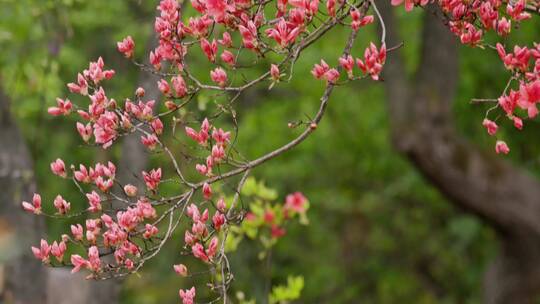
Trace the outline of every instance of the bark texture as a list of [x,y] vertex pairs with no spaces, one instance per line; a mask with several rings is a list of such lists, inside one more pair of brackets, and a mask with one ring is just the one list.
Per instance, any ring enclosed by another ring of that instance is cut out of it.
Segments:
[[9,99],[0,86],[0,143],[0,194],[0,266],[3,274],[0,283],[0,303],[13,304],[42,304],[46,296],[45,290],[46,280],[45,270],[39,261],[35,259],[29,247],[38,244],[44,233],[44,223],[41,217],[33,216],[23,211],[20,204],[22,200],[31,201],[33,194],[36,190],[32,159],[23,137],[15,121],[11,116],[9,108]]
[[[469,142],[457,132],[452,117],[451,107],[457,87],[458,73],[457,41],[436,15],[433,7],[425,15],[422,37],[421,62],[412,82],[408,81],[399,51],[390,55],[384,73],[393,142],[398,151],[407,157],[426,178],[432,183],[455,205],[480,217],[497,231],[501,244],[501,254],[490,266],[484,281],[484,303],[533,303],[540,294],[540,182],[524,170],[505,161],[490,151],[486,151]],[[388,43],[390,47],[401,42],[389,1],[379,1],[388,31]]]

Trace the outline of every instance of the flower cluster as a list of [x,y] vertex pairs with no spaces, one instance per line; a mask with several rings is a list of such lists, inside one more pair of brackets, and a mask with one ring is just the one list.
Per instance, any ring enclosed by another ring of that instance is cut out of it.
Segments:
[[[483,48],[487,46],[496,50],[505,68],[511,75],[505,90],[497,100],[498,107],[503,110],[507,117],[517,129],[521,130],[524,124],[522,120],[535,118],[538,113],[537,104],[540,100],[540,45],[536,42],[531,47],[514,45],[509,52],[506,47],[498,41],[494,47],[483,39],[489,30],[501,37],[509,35],[514,25],[531,18],[531,12],[540,12],[540,2],[523,0],[509,1],[492,0],[484,1],[476,0],[472,1],[460,0],[392,0],[392,5],[399,5],[405,2],[405,7],[408,12],[416,5],[424,6],[431,2],[437,4],[445,14],[449,28],[460,40],[464,44]],[[496,136],[497,126],[496,122],[485,118],[483,124],[490,136]],[[503,140],[496,140],[495,152],[507,154],[510,150]]]

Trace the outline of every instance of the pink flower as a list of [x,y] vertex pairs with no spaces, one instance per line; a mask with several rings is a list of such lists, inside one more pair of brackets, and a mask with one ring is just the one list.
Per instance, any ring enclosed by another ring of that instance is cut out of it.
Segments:
[[211,77],[212,81],[213,81],[218,84],[222,88],[226,86],[227,78],[227,76],[226,71],[219,67],[210,72]]
[[535,82],[529,83],[524,83],[520,84],[520,88],[519,93],[520,95],[517,103],[520,108],[527,110],[529,118],[534,118],[538,114],[537,103],[540,102],[540,80],[536,80]]
[[59,176],[65,178],[67,177],[66,168],[66,164],[65,166],[64,161],[59,158],[58,158],[53,162],[51,164],[51,170],[54,174]]
[[142,197],[142,198],[138,200],[136,206],[138,215],[143,218],[155,218],[157,215],[156,211],[150,202],[146,198]]
[[486,128],[489,135],[494,136],[497,131],[498,127],[496,123],[486,118],[485,120],[484,118],[482,125]]
[[218,211],[219,210],[220,212],[224,212],[226,209],[226,205],[225,201],[223,197],[221,197],[218,201],[216,205]]
[[87,230],[90,231],[98,233],[100,232],[101,226],[100,221],[97,219],[87,219],[85,223]]
[[67,115],[71,113],[72,105],[71,101],[68,99],[63,100],[59,98],[56,99],[57,103],[57,107],[51,107],[48,109],[48,113],[54,116],[63,115]]
[[339,71],[338,73],[337,69],[332,68],[326,72],[324,76],[325,80],[327,80],[328,83],[336,83],[340,76]]
[[118,225],[128,231],[130,231],[134,229],[139,222],[139,218],[137,212],[134,208],[129,208],[125,211],[119,211],[117,214]]
[[138,190],[136,186],[129,184],[128,184],[124,186],[124,191],[127,196],[132,197],[136,196]]
[[74,267],[71,272],[71,273],[75,273],[79,271],[80,271],[81,268],[85,268],[88,267],[89,263],[86,259],[83,258],[79,255],[71,255],[71,259],[70,257],[71,262]]
[[228,32],[224,32],[221,40],[218,40],[219,43],[225,47],[231,47],[232,45],[232,40],[231,36]]
[[307,201],[306,197],[300,192],[297,192],[287,195],[285,204],[284,209],[299,213],[303,213],[306,209]]
[[271,226],[271,236],[274,238],[279,238],[285,235],[286,231],[285,229],[274,224],[274,225]]
[[170,87],[168,83],[165,79],[160,79],[157,83],[158,89],[165,95],[169,94],[170,90]]
[[504,154],[508,154],[510,150],[506,143],[503,141],[498,140],[496,143],[495,150],[497,154],[503,153]]
[[113,112],[108,111],[101,114],[94,125],[94,135],[96,144],[101,144],[103,148],[107,148],[112,145],[113,141],[117,138],[118,116]]
[[216,229],[218,232],[225,222],[225,218],[224,214],[220,213],[221,212],[216,212],[214,216],[212,217],[212,221],[215,229]]
[[141,143],[145,146],[150,150],[154,150],[155,149],[157,144],[158,144],[158,139],[156,135],[154,134],[147,134],[149,135],[141,136]]
[[211,62],[215,62],[216,54],[218,49],[217,44],[217,43],[214,39],[211,44],[207,39],[203,38],[202,38],[200,42],[201,48],[203,52]]
[[145,93],[145,92],[144,88],[140,87],[138,87],[135,92],[135,95],[140,98],[140,97],[144,97]]
[[192,289],[186,290],[179,290],[179,295],[181,299],[183,304],[192,304],[196,303],[194,301],[196,295],[196,291],[195,287],[190,288]]
[[54,207],[57,209],[59,214],[63,215],[67,213],[70,209],[70,203],[63,199],[61,195],[57,195],[53,203]]
[[62,262],[64,254],[67,248],[66,249],[66,245],[64,242],[60,242],[59,244],[55,241],[54,241],[51,247],[51,254],[56,258],[58,262]]
[[199,259],[203,261],[204,262],[208,262],[209,260],[209,259],[204,250],[204,247],[199,243],[195,243],[192,247],[192,253],[194,256],[194,257]]
[[188,231],[186,229],[185,234],[184,240],[187,246],[188,245],[193,245],[196,241],[197,240],[195,236]]
[[501,107],[507,114],[508,115],[512,115],[517,105],[520,98],[520,94],[514,90],[510,90],[510,94],[499,97],[498,102]]
[[353,78],[353,74],[354,60],[352,56],[350,55],[346,56],[348,57],[343,57],[339,58],[339,63],[342,68],[347,72],[349,78]]
[[[77,181],[84,183],[90,183],[92,180],[87,169],[84,165],[80,164],[79,168],[81,168],[77,171],[74,171],[74,176]],[[90,170],[93,171],[93,169]]]
[[531,17],[530,13],[525,12],[526,0],[519,0],[513,3],[508,3],[507,8],[507,14],[514,20],[519,21],[527,19]]
[[391,0],[391,4],[394,6],[397,6],[405,2],[405,7],[406,11],[411,11],[414,7],[415,4],[417,4],[421,6],[425,6],[429,1],[430,0]]
[[211,259],[216,255],[218,247],[218,239],[217,237],[213,237],[209,244],[207,249],[206,251],[206,255],[207,255],[209,259]]
[[249,20],[244,27],[241,23],[238,27],[239,30],[242,37],[243,45],[248,49],[257,49],[258,45],[257,36],[257,28],[255,24],[252,20]]
[[508,20],[504,17],[497,22],[496,21],[497,33],[501,36],[505,36],[509,34],[511,30],[511,21]]
[[134,262],[130,259],[126,259],[124,263],[124,264],[128,270],[132,270],[134,267]]
[[281,19],[274,27],[266,30],[266,35],[270,38],[272,38],[283,48],[287,47],[290,44],[294,42],[297,37],[300,33],[300,27],[289,27],[287,23],[284,19]]
[[95,246],[93,246],[89,248],[88,253],[88,263],[89,269],[95,272],[99,272],[101,265],[98,248]]
[[328,65],[325,61],[321,59],[320,64],[315,64],[314,67],[311,71],[312,75],[317,79],[321,79],[329,69],[330,69]]
[[198,208],[195,204],[190,204],[186,209],[186,213],[188,217],[189,217],[195,222],[199,221],[200,219],[200,212]]
[[158,233],[158,228],[150,224],[146,224],[145,227],[145,232],[143,233],[143,237],[147,239],[151,238],[152,237]]
[[356,31],[360,28],[373,22],[375,20],[374,19],[373,15],[368,15],[361,18],[361,15],[359,11],[355,8],[356,9],[352,9],[350,13],[352,20],[351,24],[351,28]]
[[179,75],[174,77],[171,80],[172,85],[175,92],[175,95],[180,98],[185,96],[187,92],[187,89],[186,84],[183,78]]
[[208,168],[206,165],[202,164],[196,164],[196,166],[195,167],[198,172],[203,175],[210,175],[211,173],[211,168]]
[[110,188],[114,185],[114,180],[112,179],[105,179],[101,176],[98,176],[95,180],[95,185],[103,192],[108,192]]
[[102,214],[100,218],[104,225],[108,228],[110,228],[115,224],[112,218],[112,217],[107,214]]
[[478,30],[473,24],[467,23],[466,23],[464,27],[464,32],[460,35],[461,43],[470,45],[471,46],[476,46],[480,41],[483,35],[483,31],[482,30]]
[[210,128],[210,124],[207,118],[205,118],[201,124],[201,128],[199,132],[197,132],[193,129],[189,127],[185,127],[186,134],[191,138],[196,141],[202,146],[206,146],[209,135],[208,133]]
[[158,118],[156,118],[150,124],[153,130],[157,135],[161,135],[163,132],[164,126],[162,121]]
[[152,191],[156,190],[160,182],[162,174],[161,169],[162,168],[157,168],[159,169],[153,169],[148,173],[144,171],[142,172],[143,178],[145,182],[148,189]]
[[22,206],[25,211],[32,212],[37,215],[40,214],[41,214],[41,196],[38,194],[34,194],[33,197],[32,202],[31,204],[25,201],[22,202]]
[[91,212],[96,212],[101,211],[102,208],[101,203],[101,199],[99,195],[99,194],[94,191],[93,191],[90,193],[86,194],[90,207],[87,209]]
[[78,225],[71,225],[71,231],[75,239],[79,241],[83,239],[83,228],[81,224],[76,224]]
[[159,70],[161,67],[162,56],[157,52],[155,52],[151,51],[149,55],[149,62],[154,66],[155,70]]
[[280,77],[280,71],[278,66],[274,64],[271,64],[270,73],[272,80],[276,82],[279,81]]
[[512,119],[515,127],[520,130],[523,128],[523,123],[522,119],[516,116],[513,116]]
[[365,49],[364,56],[364,61],[358,58],[356,59],[357,65],[363,72],[369,74],[373,80],[379,80],[379,75],[381,72],[386,59],[386,46],[383,44],[379,50],[372,42],[369,47]]
[[88,142],[90,139],[92,135],[92,127],[90,123],[89,123],[85,125],[79,122],[77,122],[76,125],[77,130],[81,137],[82,137],[83,141]]
[[216,142],[218,144],[224,146],[230,141],[230,132],[226,132],[222,129],[220,128],[218,129],[214,128],[212,133],[212,137]]
[[48,244],[46,240],[42,239],[41,238],[40,247],[41,248],[37,248],[32,246],[31,249],[35,257],[45,263],[49,263],[49,256],[51,248]]
[[205,2],[208,15],[213,17],[218,22],[224,19],[226,12],[227,11],[229,7],[226,0],[206,0]]
[[77,83],[71,83],[67,84],[67,86],[70,91],[70,92],[79,94],[84,96],[88,95],[88,84],[86,80],[83,75],[79,73],[77,77]]
[[193,223],[192,228],[191,230],[194,235],[198,237],[204,237],[208,234],[208,230],[206,226],[203,222],[199,221]]
[[301,9],[306,11],[309,15],[313,15],[317,13],[319,4],[319,0],[289,0],[289,3],[293,6]]
[[225,151],[222,145],[214,145],[212,148],[211,157],[217,162],[221,161],[225,156]]
[[228,50],[224,50],[220,57],[222,61],[228,64],[228,65],[233,66],[235,65],[235,58],[233,54],[229,51]]
[[209,200],[211,198],[212,194],[212,190],[209,184],[208,183],[204,183],[203,186],[203,195],[206,200]]
[[135,44],[131,36],[128,36],[125,38],[120,42],[117,42],[117,47],[119,52],[123,53],[127,58],[131,58],[133,55]]
[[83,71],[83,76],[88,79],[91,79],[96,85],[101,81],[104,79],[111,79],[114,75],[115,74],[114,70],[103,70],[104,66],[104,62],[102,58],[100,56],[96,62],[90,62],[89,67],[88,69]]
[[199,142],[199,135],[193,128],[187,127],[185,129],[186,134],[191,138],[196,141]]
[[184,277],[186,277],[188,273],[187,267],[183,264],[176,264],[178,265],[173,265],[173,268],[176,273]]
[[326,7],[330,16],[334,17],[336,16],[335,11],[335,7],[336,1],[334,0],[327,0],[326,3]]

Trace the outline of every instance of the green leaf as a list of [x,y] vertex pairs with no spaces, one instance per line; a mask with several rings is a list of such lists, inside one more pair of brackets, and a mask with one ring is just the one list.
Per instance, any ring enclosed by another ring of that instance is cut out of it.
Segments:
[[287,303],[293,300],[300,299],[301,292],[304,286],[304,278],[301,276],[289,276],[287,280],[287,286],[280,285],[273,287],[272,292],[269,297],[269,302],[272,304],[283,303]]

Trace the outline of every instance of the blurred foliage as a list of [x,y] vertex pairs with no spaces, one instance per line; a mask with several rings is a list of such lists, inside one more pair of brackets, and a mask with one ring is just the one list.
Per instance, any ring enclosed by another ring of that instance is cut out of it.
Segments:
[[[310,201],[310,226],[291,225],[286,236],[272,248],[270,268],[257,258],[257,249],[242,243],[230,262],[236,277],[233,290],[240,302],[249,303],[252,298],[262,303],[271,290],[266,282],[283,287],[273,289],[271,301],[291,301],[302,289],[301,303],[479,303],[482,273],[497,251],[493,232],[476,218],[456,210],[405,160],[393,150],[389,139],[387,111],[381,84],[365,81],[338,88],[333,95],[326,116],[312,137],[297,148],[255,170],[254,174],[276,188],[279,197],[294,191],[303,191]],[[120,76],[109,83],[108,92],[114,99],[129,96],[135,88],[141,72],[116,53],[115,42],[127,34],[132,35],[137,43],[136,57],[140,62],[152,27],[154,1],[56,0],[0,0],[0,66],[2,85],[11,97],[13,112],[20,122],[34,158],[39,187],[46,205],[60,192],[77,208],[85,203],[71,184],[52,178],[49,172],[49,163],[58,156],[70,163],[91,163],[121,156],[118,145],[106,152],[81,146],[72,121],[50,118],[45,112],[58,96],[67,96],[66,83],[74,80],[77,72],[100,55]],[[238,140],[243,153],[250,158],[257,157],[294,137],[300,130],[288,129],[287,122],[303,120],[316,112],[323,85],[308,76],[313,63],[323,58],[333,65],[344,40],[341,30],[334,31],[305,52],[295,68],[295,77],[290,84],[278,83],[270,92],[263,86],[251,90],[240,99],[237,108],[240,122]],[[487,105],[470,105],[470,98],[498,96],[506,81],[506,75],[494,52],[462,48],[461,53],[459,92],[455,105],[456,121],[462,133],[486,149],[492,149],[494,142],[482,131],[481,122]],[[178,231],[174,242],[165,247],[158,258],[150,262],[140,276],[132,276],[125,282],[123,294],[123,303],[172,303],[177,301],[177,290],[189,283],[173,273],[171,264],[186,260],[179,253],[183,237]],[[521,133],[508,126],[500,133],[512,146],[511,160],[536,174],[540,173],[538,122],[525,122],[529,125]],[[421,12],[406,15],[397,9],[406,43],[402,51],[407,61],[407,69],[411,76],[419,63]],[[523,42],[539,35],[539,23],[528,23],[512,38]],[[360,52],[374,36],[375,25],[371,25],[364,31],[354,52]],[[69,222],[48,224],[50,238],[57,238]],[[214,101],[212,95],[201,95],[196,106],[203,111]],[[153,157],[152,164],[160,164],[160,157]],[[301,274],[303,278],[291,278],[289,274]]]

